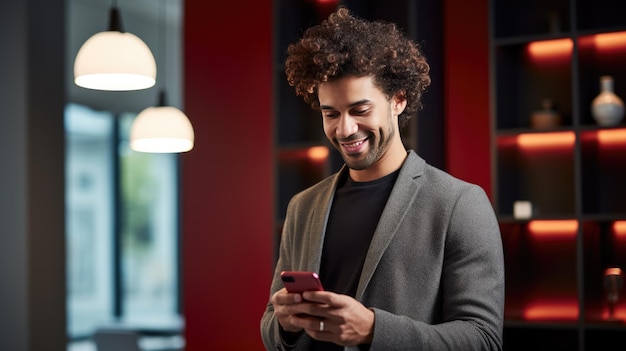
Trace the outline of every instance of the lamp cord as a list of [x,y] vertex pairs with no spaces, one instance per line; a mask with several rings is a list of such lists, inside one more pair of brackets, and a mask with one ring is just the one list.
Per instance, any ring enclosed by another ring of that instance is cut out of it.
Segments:
[[114,31],[123,32],[122,24],[121,19],[121,15],[117,6],[117,1],[113,0],[109,15],[109,31]]
[[165,23],[165,0],[159,0],[158,27],[157,36],[158,34],[158,48],[157,48],[160,59],[161,57],[162,75],[163,79],[162,79],[160,84],[159,101],[159,106],[166,106],[166,98],[165,89],[167,76],[166,75],[166,58],[167,52],[166,47],[166,37],[165,39],[166,31],[162,29],[164,29]]

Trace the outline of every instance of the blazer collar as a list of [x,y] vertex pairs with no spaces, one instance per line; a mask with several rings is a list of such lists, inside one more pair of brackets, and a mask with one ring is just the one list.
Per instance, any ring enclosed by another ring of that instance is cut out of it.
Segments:
[[374,234],[364,263],[356,293],[356,299],[360,301],[374,273],[379,262],[398,229],[399,225],[407,214],[411,204],[414,200],[417,194],[420,184],[417,180],[422,175],[426,165],[425,161],[417,155],[414,151],[410,150],[396,181],[380,219]]

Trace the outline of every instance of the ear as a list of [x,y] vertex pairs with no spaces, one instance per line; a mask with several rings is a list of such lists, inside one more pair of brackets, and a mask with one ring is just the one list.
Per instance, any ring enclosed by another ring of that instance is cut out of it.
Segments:
[[393,114],[397,116],[401,114],[404,110],[406,108],[407,102],[406,98],[405,97],[404,92],[400,92],[400,93],[394,95],[391,100],[391,107]]

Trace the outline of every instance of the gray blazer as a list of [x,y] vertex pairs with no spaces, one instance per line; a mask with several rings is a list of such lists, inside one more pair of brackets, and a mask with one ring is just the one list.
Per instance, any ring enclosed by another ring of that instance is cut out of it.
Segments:
[[[489,199],[480,187],[467,183],[429,165],[413,151],[409,152],[379,222],[370,245],[361,274],[355,298],[375,312],[374,334],[370,350],[501,350],[504,302],[504,268],[502,246],[499,228]],[[348,172],[345,167],[339,172],[293,197],[288,207],[281,241],[280,252],[269,296],[283,287],[278,273],[284,270],[319,271],[322,248],[327,220],[340,172]],[[294,345],[287,345],[280,337],[278,321],[273,317],[273,307],[269,302],[261,321],[261,336],[267,350],[308,350],[310,337],[304,333]],[[358,350],[347,346],[345,350]]]

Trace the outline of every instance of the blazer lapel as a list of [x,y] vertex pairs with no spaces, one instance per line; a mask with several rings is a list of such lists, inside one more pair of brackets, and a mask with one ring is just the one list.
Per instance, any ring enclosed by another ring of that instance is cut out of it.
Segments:
[[348,170],[344,165],[340,171],[336,173],[332,182],[332,186],[328,187],[320,194],[321,198],[319,203],[325,205],[315,207],[309,219],[311,238],[309,242],[310,249],[303,252],[312,255],[307,258],[307,270],[312,271],[319,272],[321,264],[321,259],[324,240],[328,219],[334,196],[337,186],[342,174]]
[[381,258],[398,229],[399,225],[407,214],[410,204],[415,198],[420,185],[416,180],[423,172],[425,161],[411,150],[399,174],[380,219],[370,244],[361,274],[356,294],[356,299],[360,300],[372,277]]

